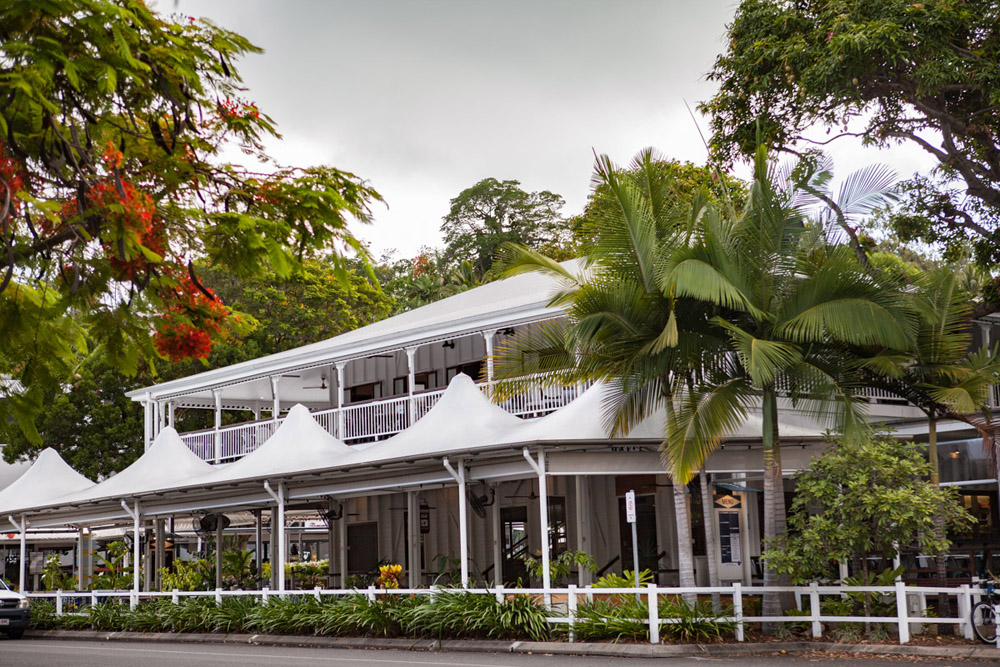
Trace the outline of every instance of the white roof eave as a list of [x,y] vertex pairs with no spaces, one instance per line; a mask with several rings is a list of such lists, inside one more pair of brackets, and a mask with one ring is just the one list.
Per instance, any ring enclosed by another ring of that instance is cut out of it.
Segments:
[[[499,328],[559,316],[563,310],[536,303],[527,306],[500,311],[489,317],[471,316],[451,321],[445,324],[408,329],[405,334],[394,333],[368,339],[361,342],[341,347],[333,345],[319,349],[296,353],[300,348],[171,381],[134,390],[125,394],[134,401],[145,400],[147,392],[153,401],[173,395],[192,393],[230,384],[244,382],[300,367],[354,358],[378,352],[442,338],[469,334],[481,329]],[[547,297],[542,303],[548,304]]]

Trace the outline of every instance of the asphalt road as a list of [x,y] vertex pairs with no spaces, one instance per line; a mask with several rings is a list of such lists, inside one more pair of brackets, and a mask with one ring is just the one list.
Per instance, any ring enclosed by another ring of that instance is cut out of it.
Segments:
[[[56,640],[24,639],[19,641],[0,640],[0,664],[4,667],[176,667],[180,666],[216,667],[253,667],[258,665],[270,667],[288,667],[329,665],[333,667],[382,667],[394,665],[408,665],[414,667],[532,667],[586,667],[661,664],[677,667],[712,664],[752,667],[796,667],[845,664],[845,660],[790,655],[731,658],[663,658],[657,659],[530,655],[487,653],[463,653],[315,648],[292,648],[240,645],[103,642],[83,642]],[[884,667],[895,665],[914,665],[914,660],[898,660],[878,658],[857,658],[848,660],[851,665],[870,665]],[[929,665],[968,667],[979,665],[997,667],[997,662],[925,660],[918,662]]]

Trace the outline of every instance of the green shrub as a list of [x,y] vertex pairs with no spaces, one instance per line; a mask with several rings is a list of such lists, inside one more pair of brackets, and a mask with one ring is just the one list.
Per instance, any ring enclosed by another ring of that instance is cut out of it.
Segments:
[[718,614],[713,611],[711,602],[707,600],[700,601],[694,604],[688,602],[679,596],[660,596],[658,603],[659,620],[672,619],[670,623],[661,623],[661,637],[675,641],[690,642],[717,640],[724,634],[734,630],[736,624],[730,619],[734,613],[731,607],[723,606]]
[[33,600],[31,604],[30,624],[30,628],[41,630],[52,629],[58,627],[59,618],[55,614],[55,603],[47,600]]

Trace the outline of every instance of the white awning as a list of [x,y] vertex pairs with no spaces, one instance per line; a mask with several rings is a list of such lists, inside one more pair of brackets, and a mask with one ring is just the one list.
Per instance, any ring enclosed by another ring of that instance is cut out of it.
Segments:
[[46,448],[41,452],[28,470],[0,492],[0,518],[10,513],[51,503],[60,497],[72,493],[80,493],[97,485],[69,466],[53,448]]
[[214,467],[193,453],[182,441],[174,428],[166,427],[161,431],[148,450],[131,465],[124,470],[87,490],[55,499],[45,504],[69,504],[109,498],[117,499],[150,492],[170,490],[190,483],[212,472]]
[[457,374],[448,387],[431,409],[413,425],[394,436],[355,453],[341,461],[340,465],[357,465],[389,460],[427,458],[432,456],[464,453],[473,450],[476,442],[492,442],[502,434],[522,424],[522,420],[489,401],[472,379],[464,374]]
[[248,455],[201,479],[189,481],[207,484],[212,484],[278,476],[316,469],[328,468],[338,464],[346,456],[353,453],[353,449],[327,432],[313,417],[304,405],[296,405],[289,412],[275,433],[259,447]]

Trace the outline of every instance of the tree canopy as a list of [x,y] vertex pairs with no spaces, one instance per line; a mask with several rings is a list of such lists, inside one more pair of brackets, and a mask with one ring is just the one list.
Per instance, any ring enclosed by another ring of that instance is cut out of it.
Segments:
[[970,525],[972,519],[956,499],[954,489],[942,488],[926,479],[931,468],[918,447],[883,435],[854,445],[836,443],[828,451],[812,460],[809,468],[796,474],[797,492],[790,508],[790,532],[796,536],[782,545],[771,542],[764,554],[768,564],[790,574],[797,583],[827,577],[837,560],[854,561],[858,570],[868,571],[868,556],[880,555],[890,562],[899,547],[917,546],[923,553],[936,554],[947,550],[950,542],[934,530],[936,517],[943,517],[945,525],[957,530]]
[[548,191],[528,192],[522,189],[516,180],[500,181],[493,177],[487,178],[464,190],[451,200],[449,213],[443,218],[441,227],[446,245],[441,255],[446,265],[453,266],[464,260],[471,261],[478,277],[482,278],[492,267],[498,251],[506,243],[517,243],[546,252],[559,248],[569,240],[569,229],[559,213],[564,203],[563,197]]
[[[729,30],[729,46],[718,58],[708,78],[720,83],[719,93],[700,107],[711,115],[713,152],[722,161],[753,153],[758,122],[768,143],[775,148],[799,152],[846,134],[860,136],[866,144],[883,147],[909,142],[922,148],[939,161],[936,175],[917,178],[907,185],[906,207],[893,219],[902,235],[958,249],[972,239],[980,264],[1000,264],[1000,75],[995,64],[1000,60],[1000,6],[993,0],[937,0],[928,2],[848,0],[742,0]],[[826,126],[831,137],[818,139],[807,131],[818,122]],[[851,121],[865,125],[859,130]]]
[[[99,350],[85,360],[59,393],[41,411],[36,421],[41,442],[29,441],[21,432],[11,432],[2,453],[8,462],[31,456],[43,447],[54,447],[76,470],[91,477],[118,472],[140,456],[144,448],[142,411],[124,393],[160,380],[168,380],[261,357],[331,337],[384,318],[392,306],[392,299],[356,271],[349,272],[346,279],[338,279],[330,268],[319,261],[306,261],[296,275],[283,279],[271,273],[255,278],[237,279],[221,269],[197,267],[205,286],[223,299],[244,323],[229,330],[223,340],[214,345],[207,358],[159,365],[160,378],[154,379],[142,363],[136,376],[124,377]],[[210,410],[177,410],[177,429],[184,431],[208,427],[214,419]],[[225,412],[226,420],[244,421],[248,416]]]
[[[356,175],[327,166],[304,167],[276,165],[264,151],[263,140],[279,136],[271,119],[243,94],[235,60],[260,50],[241,36],[201,19],[160,16],[139,0],[13,0],[5,4],[0,30],[0,323],[0,374],[19,381],[0,384],[0,429],[8,429],[12,416],[28,438],[38,440],[32,422],[47,396],[55,395],[81,358],[98,347],[110,365],[128,374],[137,373],[140,360],[205,358],[231,325],[230,311],[198,276],[194,262],[202,260],[240,276],[291,275],[308,256],[320,256],[343,276],[347,251],[365,252],[348,227],[349,221],[367,222],[378,193]],[[225,161],[222,155],[234,147],[262,166],[258,171]]]

